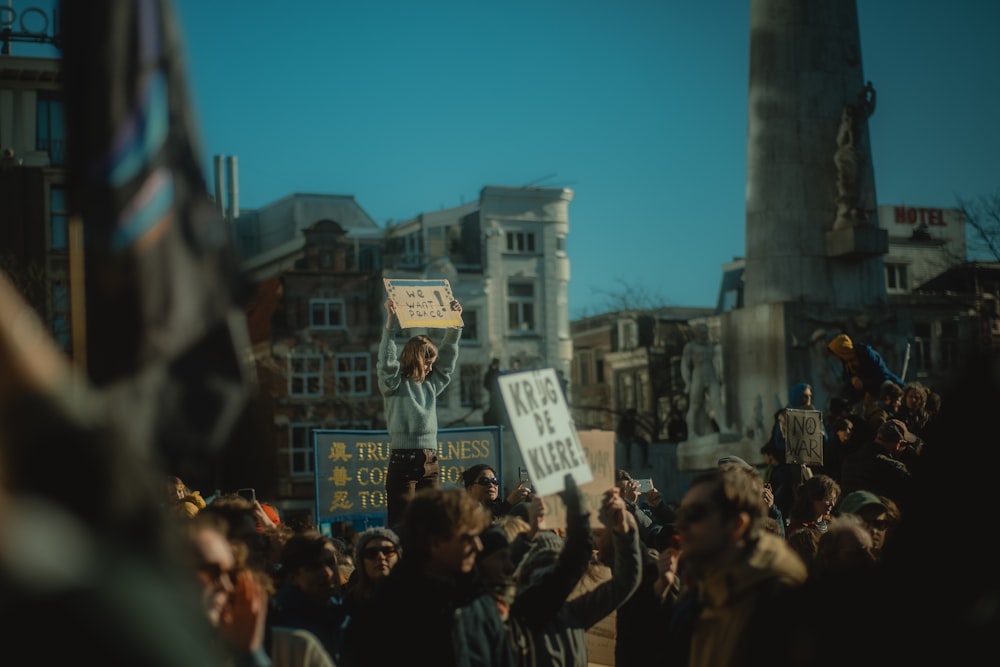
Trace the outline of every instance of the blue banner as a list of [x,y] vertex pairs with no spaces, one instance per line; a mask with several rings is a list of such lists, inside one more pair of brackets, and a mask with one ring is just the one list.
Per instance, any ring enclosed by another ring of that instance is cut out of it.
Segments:
[[[315,429],[314,434],[317,524],[367,518],[372,525],[384,525],[386,511],[385,479],[391,451],[388,431],[371,431]],[[438,449],[441,471],[441,485],[464,488],[461,476],[465,469],[479,463],[490,465],[503,480],[501,447],[502,443],[501,427],[496,426],[475,427],[439,430]]]

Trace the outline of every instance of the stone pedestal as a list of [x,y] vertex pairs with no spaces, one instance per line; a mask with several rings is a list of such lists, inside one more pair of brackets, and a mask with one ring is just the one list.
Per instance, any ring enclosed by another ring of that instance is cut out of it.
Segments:
[[761,445],[755,441],[741,438],[734,434],[711,434],[681,443],[677,446],[676,459],[676,466],[679,471],[687,471],[706,470],[716,467],[720,458],[734,455],[743,459],[752,465],[763,465],[763,459],[759,451]]
[[888,232],[873,225],[859,225],[857,226],[834,230],[826,232],[825,239],[827,256],[833,258],[852,258],[880,256],[888,252]]

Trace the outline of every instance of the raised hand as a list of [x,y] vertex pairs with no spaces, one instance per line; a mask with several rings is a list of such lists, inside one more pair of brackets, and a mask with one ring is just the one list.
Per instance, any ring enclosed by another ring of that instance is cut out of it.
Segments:
[[384,304],[385,309],[387,314],[386,323],[386,327],[387,329],[391,328],[393,318],[397,316],[397,311],[395,303],[392,298],[387,298]]

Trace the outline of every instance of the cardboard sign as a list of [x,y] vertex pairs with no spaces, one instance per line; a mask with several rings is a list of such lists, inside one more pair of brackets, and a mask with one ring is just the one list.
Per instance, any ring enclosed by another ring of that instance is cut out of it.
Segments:
[[387,295],[395,302],[399,323],[402,328],[434,328],[461,327],[463,323],[459,313],[451,309],[451,303],[454,298],[448,279],[428,280],[415,280],[391,279],[385,278],[384,282]]
[[790,463],[804,463],[810,465],[823,465],[823,440],[821,411],[787,409],[785,420],[786,461]]
[[[591,482],[580,485],[583,501],[591,516],[591,527],[596,528],[601,526],[598,513],[605,492],[615,486],[615,464],[614,460],[615,436],[614,431],[589,430],[576,432],[584,450],[593,478]],[[545,527],[551,529],[566,527],[566,510],[561,498],[555,494],[544,496],[546,511]]]
[[[316,512],[317,523],[321,523],[368,517],[384,522],[387,509],[386,503],[385,480],[392,446],[387,431],[359,431],[316,429],[313,433],[315,453]],[[486,463],[502,476],[501,445],[501,432],[499,426],[473,428],[440,429],[438,433],[438,452],[440,460],[440,485],[464,487],[461,475],[464,470],[478,463]]]
[[535,492],[544,496],[563,490],[565,474],[572,473],[579,486],[593,481],[592,473],[571,417],[555,369],[548,368],[501,375],[498,382],[517,442]]

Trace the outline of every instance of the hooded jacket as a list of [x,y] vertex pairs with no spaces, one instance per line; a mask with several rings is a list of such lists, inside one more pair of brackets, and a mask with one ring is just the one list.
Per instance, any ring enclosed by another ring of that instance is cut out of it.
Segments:
[[[868,344],[853,341],[844,333],[833,339],[828,346],[829,351],[842,362],[842,378],[846,385],[845,392],[854,401],[864,400],[866,394],[878,398],[882,384],[886,381],[891,381],[902,387],[906,383],[889,369],[881,355]],[[854,388],[852,382],[854,378],[860,379],[863,387],[860,391]]]

